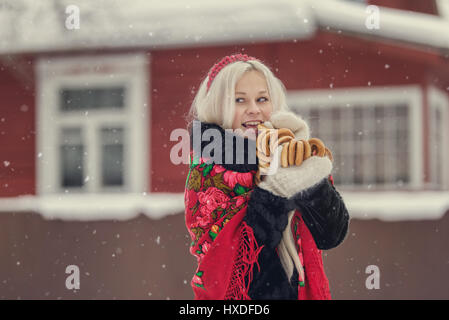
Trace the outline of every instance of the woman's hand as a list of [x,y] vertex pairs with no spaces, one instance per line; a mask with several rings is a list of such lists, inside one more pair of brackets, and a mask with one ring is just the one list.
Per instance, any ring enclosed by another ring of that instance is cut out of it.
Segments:
[[[275,152],[276,157],[269,166],[273,174],[264,176],[263,180],[258,184],[258,188],[265,191],[263,195],[257,197],[253,201],[265,201],[265,206],[271,209],[276,218],[272,220],[282,219],[279,228],[286,226],[283,230],[283,240],[285,236],[285,230],[289,230],[290,216],[286,219],[285,215],[278,215],[285,208],[293,208],[299,210],[301,216],[311,233],[316,243],[318,249],[323,250],[331,249],[339,245],[344,239],[347,233],[349,222],[349,214],[342,198],[329,179],[332,169],[332,163],[328,157],[313,156],[304,161],[301,165],[284,168],[279,166],[280,161],[279,156],[283,146],[279,146]],[[286,200],[281,206],[276,198]],[[279,244],[279,235],[278,235],[276,244]],[[267,213],[262,216],[269,216]]]
[[294,195],[317,184],[325,178],[327,179],[333,168],[332,163],[328,157],[313,156],[303,161],[302,165],[296,166],[292,166],[285,168],[280,167],[280,155],[284,146],[279,146],[276,150],[268,170],[268,175],[263,176],[263,180],[259,183],[259,187],[268,191],[278,196],[290,199]]
[[265,125],[268,127],[278,129],[283,128],[287,128],[291,130],[294,134],[296,140],[309,140],[310,130],[308,124],[298,115],[292,112],[288,111],[277,111],[271,115],[271,117],[268,123],[266,121]]

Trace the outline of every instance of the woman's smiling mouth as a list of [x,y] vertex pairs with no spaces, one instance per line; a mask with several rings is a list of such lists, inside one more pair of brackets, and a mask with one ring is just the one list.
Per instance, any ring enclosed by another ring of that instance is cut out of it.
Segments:
[[253,120],[251,121],[247,121],[243,123],[242,122],[242,126],[246,128],[250,128],[257,129],[257,126],[262,123],[264,122],[260,120]]

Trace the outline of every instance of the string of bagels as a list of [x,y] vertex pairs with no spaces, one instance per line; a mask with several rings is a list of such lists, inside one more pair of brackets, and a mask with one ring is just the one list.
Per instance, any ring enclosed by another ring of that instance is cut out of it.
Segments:
[[261,172],[266,172],[270,166],[274,154],[278,147],[283,146],[280,158],[280,163],[281,167],[286,168],[290,166],[300,166],[302,162],[313,156],[326,157],[333,161],[332,152],[324,145],[323,141],[318,138],[311,138],[308,140],[301,139],[297,140],[291,130],[286,128],[276,129],[269,128],[262,124],[258,124],[258,134],[256,142],[257,154],[259,162],[259,169],[256,175],[256,184],[263,180],[263,176],[261,179]]

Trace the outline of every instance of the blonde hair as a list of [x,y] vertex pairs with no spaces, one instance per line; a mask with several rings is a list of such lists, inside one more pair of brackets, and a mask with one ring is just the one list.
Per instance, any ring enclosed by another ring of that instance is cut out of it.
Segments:
[[273,73],[268,67],[258,60],[251,60],[247,61],[238,61],[225,66],[214,78],[208,91],[207,88],[208,76],[203,80],[195,97],[192,103],[189,115],[189,121],[198,120],[202,122],[213,123],[218,125],[225,129],[231,129],[235,111],[235,89],[237,81],[242,77],[245,72],[254,70],[259,72],[265,76],[270,97],[273,107],[273,112],[281,110],[288,110],[286,99],[286,90],[283,84]]

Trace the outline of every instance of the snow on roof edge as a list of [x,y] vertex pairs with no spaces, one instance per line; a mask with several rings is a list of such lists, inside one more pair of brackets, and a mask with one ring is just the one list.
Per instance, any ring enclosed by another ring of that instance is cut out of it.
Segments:
[[[283,41],[292,39],[310,38],[319,26],[407,42],[439,48],[449,48],[449,33],[440,30],[449,30],[449,22],[433,15],[383,7],[379,6],[380,29],[369,29],[364,25],[369,14],[366,4],[337,0],[278,0],[274,8],[269,0],[258,0],[257,7],[252,0],[243,2],[238,1],[222,3],[220,8],[208,1],[200,2],[195,6],[184,4],[185,8],[177,3],[169,2],[160,7],[154,7],[154,2],[140,2],[145,7],[140,8],[141,16],[135,15],[139,2],[133,6],[127,4],[126,9],[135,14],[127,17],[131,20],[116,21],[117,12],[104,10],[100,11],[89,7],[81,11],[93,16],[87,21],[99,20],[98,24],[87,25],[83,19],[81,29],[74,32],[62,32],[57,22],[59,17],[49,8],[41,8],[35,5],[30,5],[29,11],[24,12],[22,21],[1,11],[0,15],[5,22],[3,28],[0,22],[0,54],[34,53],[54,51],[147,47],[153,50],[180,47],[189,47],[244,43],[263,41]],[[196,21],[206,22],[214,19],[222,19],[220,23],[207,24],[214,27],[201,28]],[[37,23],[29,20],[40,16],[41,11],[48,12]],[[23,35],[12,28],[25,27]],[[167,18],[171,15],[176,17],[174,24]],[[252,15],[243,15],[251,8]],[[119,17],[123,19],[127,18],[126,12]],[[114,24],[110,20],[108,14],[114,17]],[[191,17],[183,12],[195,13]],[[7,23],[9,18],[17,23]],[[78,0],[81,5],[86,3]],[[238,22],[233,24],[228,21]],[[47,41],[43,35],[47,35]]]
[[440,30],[449,30],[449,22],[433,15],[378,6],[379,12],[379,29],[370,29],[365,25],[370,13],[368,9],[369,5],[358,3],[352,3],[348,1],[336,0],[323,0],[317,1],[309,0],[305,0],[311,8],[319,25],[325,27],[329,27],[346,31],[350,31],[361,34],[365,34],[390,39],[408,42],[440,48],[449,49],[449,33]]
[[0,12],[0,54],[7,54],[23,52],[33,53],[72,50],[78,50],[145,47],[155,49],[193,46],[216,45],[227,43],[247,43],[259,41],[277,41],[309,38],[316,30],[312,15],[302,0],[279,0],[275,2],[271,0],[232,0],[218,4],[207,0],[203,0],[188,4],[181,0],[166,2],[137,1],[131,3],[117,2],[100,10],[86,0],[77,0],[72,3],[80,6],[81,28],[67,31],[61,23],[61,18],[48,1],[35,5],[32,1],[23,12]]

